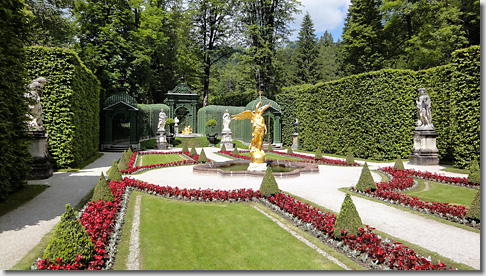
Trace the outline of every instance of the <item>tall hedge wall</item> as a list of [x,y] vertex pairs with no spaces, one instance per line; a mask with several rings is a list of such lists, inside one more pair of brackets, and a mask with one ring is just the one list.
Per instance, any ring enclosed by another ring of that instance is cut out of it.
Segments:
[[94,75],[83,63],[73,50],[57,48],[51,48],[34,46],[27,49],[28,60],[27,65],[30,80],[42,76],[46,78],[48,82],[44,85],[41,100],[43,108],[43,123],[49,135],[48,145],[53,165],[59,168],[72,167],[76,166],[96,153],[99,149],[99,103],[100,83]]
[[408,158],[411,153],[415,123],[417,119],[415,100],[418,96],[418,87],[425,87],[432,100],[432,121],[439,135],[437,141],[439,156],[442,160],[452,160],[457,167],[464,167],[472,160],[479,157],[480,92],[479,87],[480,81],[479,46],[454,52],[454,63],[448,65],[421,71],[397,70],[390,69],[350,76],[339,80],[313,85],[298,86],[286,88],[284,94],[277,95],[276,100],[281,105],[283,114],[282,126],[283,141],[285,145],[290,145],[295,117],[299,118],[299,149],[315,151],[319,146],[324,152],[344,155],[347,149],[351,148],[356,157],[369,158],[377,160],[394,159],[398,156]]
[[27,126],[25,114],[29,111],[23,94],[27,91],[26,87],[25,52],[24,47],[27,32],[26,29],[27,19],[24,13],[24,5],[23,1],[0,1],[0,87],[0,201],[6,198],[8,194],[20,188],[25,184],[30,171],[30,166],[31,156],[29,152],[30,137],[28,136],[26,130]]

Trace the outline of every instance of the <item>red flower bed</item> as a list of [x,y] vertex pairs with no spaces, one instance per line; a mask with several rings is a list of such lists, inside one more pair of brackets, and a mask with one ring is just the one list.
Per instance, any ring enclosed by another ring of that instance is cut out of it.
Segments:
[[[177,166],[190,165],[198,163],[199,155],[190,156],[188,152],[164,152],[153,151],[149,152],[140,152],[138,153],[134,152],[130,159],[127,163],[129,169],[119,171],[123,174],[130,174],[145,170],[148,170],[157,168]],[[173,161],[175,162],[154,164],[142,166],[133,166],[135,162],[137,155],[147,155],[150,154],[183,154],[192,160]],[[210,159],[207,160],[210,161]]]
[[470,183],[467,181],[467,177],[452,177],[430,172],[424,171],[419,171],[412,169],[404,169],[405,174],[410,177],[417,178],[449,184],[461,186],[472,187],[476,187],[480,186],[480,183]]
[[[468,210],[465,206],[446,203],[432,202],[420,200],[420,198],[406,195],[400,192],[413,186],[413,176],[418,175],[417,171],[411,170],[398,170],[391,167],[386,167],[384,168],[380,168],[380,170],[389,174],[394,178],[390,181],[377,183],[377,189],[374,191],[367,189],[365,193],[377,198],[388,201],[392,201],[396,204],[403,204],[413,209],[423,210],[435,214],[439,214],[443,216],[453,216],[462,219],[464,218]],[[352,191],[355,191],[354,187],[350,187]],[[429,175],[425,173],[422,175]]]

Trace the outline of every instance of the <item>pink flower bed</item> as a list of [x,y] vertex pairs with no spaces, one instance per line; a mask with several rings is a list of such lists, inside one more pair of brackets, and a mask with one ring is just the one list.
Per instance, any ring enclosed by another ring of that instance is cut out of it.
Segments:
[[[387,173],[394,178],[390,181],[377,183],[377,189],[373,191],[369,189],[365,190],[364,193],[376,198],[398,204],[403,204],[403,205],[416,210],[421,210],[446,217],[448,216],[457,217],[459,220],[464,218],[468,210],[464,205],[458,205],[446,203],[432,202],[422,200],[418,197],[409,196],[400,192],[410,188],[414,185],[412,177],[416,177],[416,175],[420,175],[420,172],[409,170],[398,170],[391,167],[386,167],[384,168],[380,168],[380,170]],[[428,173],[421,173],[426,176],[431,175]],[[351,191],[356,191],[354,187],[351,187]]]

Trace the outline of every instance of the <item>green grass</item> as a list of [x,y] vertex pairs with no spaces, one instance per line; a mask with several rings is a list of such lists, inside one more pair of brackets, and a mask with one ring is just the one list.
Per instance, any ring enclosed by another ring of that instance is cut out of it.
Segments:
[[[398,238],[375,229],[373,232],[381,236],[382,240],[387,238],[406,245],[417,253],[417,255],[426,257],[430,256],[433,263],[437,263],[441,261],[448,266],[454,269],[465,270],[477,270],[465,264],[456,262],[435,252],[429,250],[420,246]],[[406,208],[367,197],[355,193],[351,193],[351,195],[386,204],[387,205],[407,211],[415,213],[426,218],[432,219],[438,221],[445,221],[434,216],[430,215],[416,212]],[[317,204],[313,202],[287,192],[284,193],[290,195],[296,199],[320,209],[320,211],[325,212],[333,213],[337,216],[340,212],[335,212]],[[469,227],[464,226],[465,229],[472,229],[469,231],[479,232],[479,230]],[[345,192],[350,193],[346,188],[341,188],[338,190]],[[446,220],[446,224],[457,225],[457,224],[447,221]]]
[[[459,205],[465,205],[468,209],[475,196],[478,190],[469,188],[445,184],[440,183],[431,181],[426,181],[418,179],[419,187],[410,191],[404,192],[403,193],[410,196],[418,197],[422,200],[436,202],[447,203]],[[425,182],[428,182],[429,189],[426,191],[423,190],[426,188]]]
[[233,140],[233,144],[239,149],[249,149],[249,146],[245,144],[243,144],[243,142],[237,140]]
[[1,201],[0,202],[0,217],[19,207],[34,198],[41,193],[50,186],[46,185],[23,185],[21,188],[9,194],[7,198]]
[[138,158],[137,162],[137,166],[140,166],[140,160],[142,160],[143,166],[155,164],[166,163],[185,160],[186,158],[181,155],[177,154],[148,154],[146,155],[139,155]]
[[[442,169],[442,171],[454,173],[465,174],[467,175],[471,172],[467,169],[462,169],[449,167],[445,167],[447,168]],[[465,177],[467,177],[466,175]]]
[[287,232],[248,204],[184,202],[164,199],[148,195],[144,195],[142,199],[142,208],[140,232],[141,241],[142,269],[147,270],[336,270],[341,268],[292,236]]

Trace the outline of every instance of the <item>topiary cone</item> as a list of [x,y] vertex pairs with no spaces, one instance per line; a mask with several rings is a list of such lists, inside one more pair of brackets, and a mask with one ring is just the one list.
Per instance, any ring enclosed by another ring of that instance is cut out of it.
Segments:
[[201,152],[199,156],[198,161],[200,163],[204,163],[208,162],[207,158],[205,154],[204,149],[201,149]]
[[360,217],[350,195],[346,193],[340,212],[336,219],[333,234],[335,238],[340,239],[342,232],[341,230],[344,229],[349,234],[354,234],[355,236],[359,233],[358,228],[362,226],[362,222]]
[[118,165],[115,161],[111,168],[109,169],[109,173],[107,179],[108,177],[108,181],[114,181],[112,180],[120,181],[123,179],[120,171],[118,167]]
[[322,153],[320,148],[318,148],[315,153],[314,159],[317,160],[322,158],[322,156],[323,158]]
[[470,208],[467,212],[466,214],[466,218],[467,218],[480,222],[481,209],[480,196],[480,188],[478,188],[478,190],[470,206]]
[[293,152],[292,148],[290,147],[288,147],[287,152],[287,154],[292,154]]
[[480,168],[478,163],[477,160],[474,160],[470,166],[470,172],[467,178],[467,181],[470,183],[476,183],[476,184],[480,183]]
[[196,150],[193,146],[189,154],[191,156],[197,155],[197,151]]
[[262,180],[262,182],[259,190],[260,190],[261,195],[265,196],[266,197],[280,193],[280,190],[273,174],[273,170],[272,170],[271,166],[267,166],[266,171]]
[[227,151],[227,150],[224,143],[223,143],[221,147],[220,151],[224,152]]
[[235,146],[233,150],[232,154],[236,154],[235,155],[239,154],[239,152],[236,146]]
[[182,152],[188,152],[189,151],[187,141],[184,141],[183,144]]
[[128,169],[128,165],[127,164],[128,160],[126,158],[126,152],[124,152],[121,157],[118,163],[118,169],[120,170],[124,170]]
[[267,151],[269,151],[267,152],[273,151],[273,148],[270,142],[268,145]]
[[355,163],[354,156],[352,152],[353,151],[348,151],[346,157],[346,163],[349,164],[353,164]]
[[358,182],[356,185],[356,190],[364,192],[368,188],[373,191],[377,189],[377,186],[373,179],[373,178],[367,164],[367,162],[365,162],[365,164],[363,168]]
[[54,233],[49,243],[43,256],[44,259],[56,260],[57,258],[61,258],[62,263],[71,263],[75,261],[78,254],[82,254],[84,262],[93,259],[95,247],[84,227],[76,217],[73,209],[67,203],[65,212],[62,216],[60,221],[56,226]]
[[402,161],[400,156],[399,155],[394,165],[394,168],[398,170],[403,170],[404,168],[405,170],[404,165]]
[[115,198],[114,197],[108,184],[103,173],[102,172],[100,178],[98,181],[93,193],[92,200],[93,201],[95,202],[99,200],[103,200],[104,202],[111,201]]

